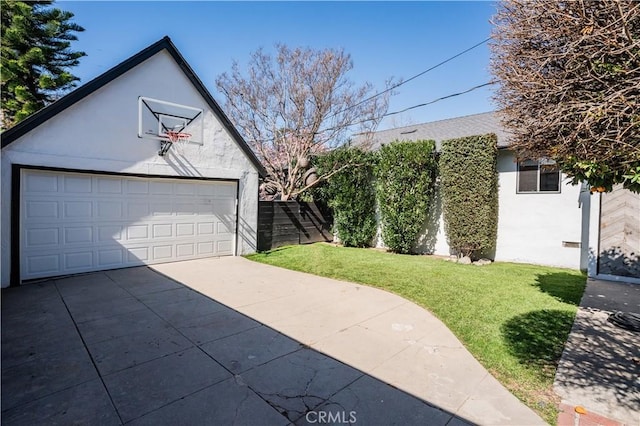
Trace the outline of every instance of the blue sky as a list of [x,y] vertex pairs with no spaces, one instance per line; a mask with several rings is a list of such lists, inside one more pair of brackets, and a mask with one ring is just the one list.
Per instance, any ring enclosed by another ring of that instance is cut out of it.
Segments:
[[[487,38],[491,30],[490,20],[496,8],[493,2],[306,2],[118,1],[58,1],[55,6],[75,13],[74,21],[85,28],[72,48],[85,51],[87,55],[73,71],[84,84],[167,34],[216,99],[223,105],[225,98],[215,89],[215,78],[223,72],[229,71],[234,59],[242,65],[248,61],[250,53],[261,47],[270,50],[275,43],[316,48],[343,48],[352,56],[354,67],[349,77],[358,84],[367,80],[381,90],[389,77],[408,78]],[[391,99],[389,113],[470,88],[490,81],[488,48],[486,44],[397,89],[398,93]],[[494,110],[491,86],[473,92],[388,118],[383,122],[381,129]]]

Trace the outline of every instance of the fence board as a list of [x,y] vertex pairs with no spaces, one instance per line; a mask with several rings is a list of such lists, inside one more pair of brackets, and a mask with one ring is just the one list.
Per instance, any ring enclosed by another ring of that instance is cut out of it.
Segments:
[[303,244],[324,241],[333,241],[333,236],[330,231],[332,217],[327,209],[314,203],[308,203],[293,201],[260,201],[258,212],[258,251],[265,251],[285,245]]

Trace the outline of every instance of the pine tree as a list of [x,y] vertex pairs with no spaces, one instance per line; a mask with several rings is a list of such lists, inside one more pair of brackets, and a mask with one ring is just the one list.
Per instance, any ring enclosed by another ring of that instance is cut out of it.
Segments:
[[1,11],[1,58],[0,62],[1,80],[2,128],[8,128],[59,98],[63,92],[73,88],[78,79],[67,70],[77,65],[85,53],[70,50],[71,41],[78,40],[74,33],[85,29],[70,21],[74,15],[70,12],[50,7],[52,1],[29,1],[3,0]]

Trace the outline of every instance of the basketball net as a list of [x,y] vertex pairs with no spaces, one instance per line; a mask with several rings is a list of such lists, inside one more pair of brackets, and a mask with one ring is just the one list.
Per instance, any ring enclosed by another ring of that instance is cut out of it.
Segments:
[[192,135],[186,132],[172,131],[166,131],[167,136],[174,150],[176,150],[176,153],[182,155],[184,154],[184,148],[190,140]]

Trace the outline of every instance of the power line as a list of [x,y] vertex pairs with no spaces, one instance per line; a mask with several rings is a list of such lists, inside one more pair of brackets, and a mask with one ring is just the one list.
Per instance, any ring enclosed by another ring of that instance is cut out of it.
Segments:
[[355,104],[348,107],[337,112],[330,117],[332,117],[362,104],[371,100],[381,95],[391,91],[423,75],[445,64],[482,45],[488,42],[492,38],[489,37],[464,50],[417,74],[390,87],[367,98]]
[[425,103],[420,104],[409,107],[402,110],[396,111],[382,115],[385,117],[398,114],[417,108],[422,107],[450,98],[462,95],[478,89],[484,87],[495,84],[495,82],[488,82],[483,84],[475,86],[471,88],[464,91],[444,96]]
[[[388,117],[389,116],[399,114],[413,109],[430,105],[444,100],[462,95],[473,91],[483,87],[489,86],[495,84],[495,82],[488,82],[470,88],[463,91],[451,94],[420,104],[405,108],[401,110],[396,111],[384,114],[380,118]],[[352,123],[348,127],[349,127],[375,120],[371,118]],[[331,128],[322,129],[315,133],[318,134],[336,129],[339,127],[329,127]]]

